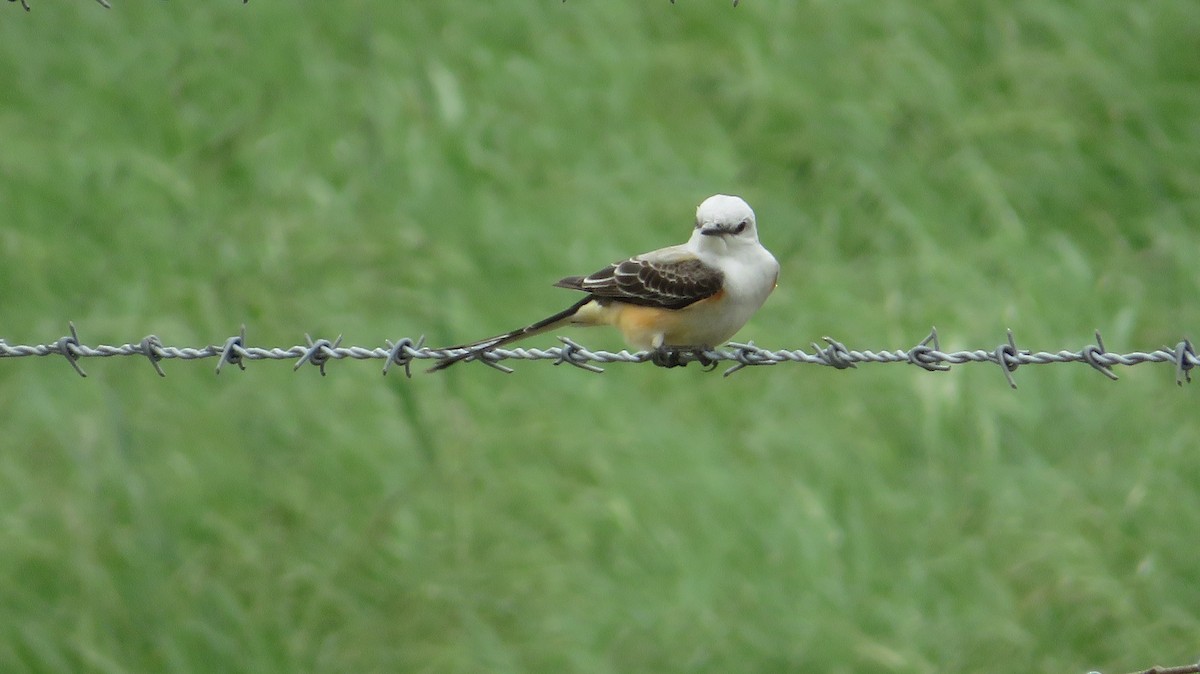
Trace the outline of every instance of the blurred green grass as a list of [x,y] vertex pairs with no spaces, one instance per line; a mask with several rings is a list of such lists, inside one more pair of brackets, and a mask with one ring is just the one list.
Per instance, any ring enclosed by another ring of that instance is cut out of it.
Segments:
[[[1,337],[14,344],[51,341],[74,319],[85,343],[123,343],[153,332],[175,346],[219,342],[246,322],[252,345],[294,345],[305,331],[368,346],[420,333],[441,344],[494,333],[561,307],[571,296],[549,282],[687,236],[693,207],[712,192],[741,193],[757,209],[763,238],[784,266],[780,289],[739,337],[773,348],[800,348],[826,334],[871,350],[911,347],[936,323],[948,348],[991,348],[1010,326],[1027,349],[1079,349],[1098,327],[1112,350],[1152,349],[1195,334],[1200,206],[1200,14],[1195,3],[740,3],[532,3],[500,7],[453,0],[404,6],[360,1],[295,8],[262,3],[99,8],[91,3],[10,5],[0,26]],[[1195,390],[1176,390],[1169,366],[1126,369],[1114,385],[1084,366],[1022,367],[1014,393],[995,369],[976,365],[937,375],[897,366],[842,372],[779,365],[732,376],[618,365],[601,376],[529,362],[508,378],[477,365],[403,381],[361,363],[333,363],[326,378],[274,362],[213,376],[208,365],[170,362],[162,381],[142,362],[88,360],[86,381],[57,359],[0,362],[0,670],[17,672],[322,671],[1122,671],[1195,660],[1200,575],[1189,546],[1200,530]],[[614,336],[598,331],[572,335],[592,347],[620,347]]]

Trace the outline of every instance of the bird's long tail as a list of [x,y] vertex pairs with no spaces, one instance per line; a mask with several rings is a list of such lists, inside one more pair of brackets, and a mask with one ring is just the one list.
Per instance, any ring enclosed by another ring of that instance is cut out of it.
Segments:
[[467,352],[439,360],[428,372],[432,372],[444,369],[459,362],[477,357],[481,353],[489,351],[520,340],[553,330],[569,323],[578,312],[594,298],[589,296],[562,311],[522,328],[481,340],[467,344],[443,348],[437,350],[452,350],[463,349]]

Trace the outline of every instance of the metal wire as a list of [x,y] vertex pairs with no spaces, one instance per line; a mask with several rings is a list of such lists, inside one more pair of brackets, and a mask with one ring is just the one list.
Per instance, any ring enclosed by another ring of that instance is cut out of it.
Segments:
[[[111,9],[112,7],[109,0],[96,0],[100,5],[107,9]],[[28,3],[28,0],[19,0],[20,3],[23,9],[28,13],[31,9]],[[243,0],[243,4],[247,4],[249,0]],[[11,2],[17,2],[18,0],[8,0]]]
[[[27,0],[19,0],[19,1],[22,7],[26,12],[29,12],[31,8],[30,7]],[[111,9],[111,4],[106,0],[96,0],[99,4],[106,8]],[[10,2],[14,2],[18,1],[18,0],[9,0]]]
[[[1187,665],[1168,667],[1158,666],[1154,666],[1139,672],[1135,672],[1132,674],[1200,674],[1200,663]],[[1100,674],[1099,672],[1093,671],[1088,674]]]
[[[34,345],[10,344],[0,338],[0,359],[56,355],[64,357],[80,376],[87,376],[79,361],[85,358],[135,356],[146,358],[160,376],[165,376],[161,361],[217,358],[216,374],[229,364],[244,370],[247,362],[262,360],[295,360],[294,371],[306,364],[316,366],[323,376],[330,360],[384,360],[383,374],[398,365],[410,378],[412,362],[468,355],[465,361],[476,361],[506,372],[514,371],[501,362],[509,360],[552,360],[555,365],[568,364],[594,372],[604,372],[598,364],[661,362],[661,352],[592,351],[570,339],[560,337],[561,346],[544,349],[520,348],[470,352],[463,349],[437,349],[424,347],[424,338],[386,340],[386,347],[341,346],[342,336],[332,341],[305,335],[306,345],[268,348],[247,345],[245,328],[222,343],[195,348],[167,346],[154,334],[132,344],[88,346],[80,342],[74,323],[70,323],[69,334],[49,343]],[[821,365],[842,369],[853,368],[862,363],[907,363],[929,371],[944,371],[957,364],[988,363],[999,366],[1010,387],[1017,388],[1012,374],[1021,365],[1061,363],[1085,363],[1112,380],[1118,379],[1112,367],[1138,365],[1144,363],[1168,363],[1174,365],[1177,385],[1191,381],[1191,370],[1200,363],[1190,339],[1149,352],[1108,353],[1098,330],[1095,342],[1076,351],[1036,352],[1019,348],[1010,329],[1006,341],[995,348],[949,352],[941,351],[936,328],[912,348],[884,351],[856,350],[826,336],[824,347],[813,342],[811,350],[768,350],[749,343],[730,343],[727,348],[671,353],[671,363],[681,365],[697,361],[712,369],[721,361],[734,364],[723,372],[726,377],[746,367],[791,363]]]

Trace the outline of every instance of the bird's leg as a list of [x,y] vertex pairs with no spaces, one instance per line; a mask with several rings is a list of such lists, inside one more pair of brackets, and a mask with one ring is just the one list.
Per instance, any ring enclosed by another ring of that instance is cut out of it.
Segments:
[[678,351],[660,344],[652,350],[650,356],[651,362],[660,367],[670,368],[687,365],[680,362],[680,355]]

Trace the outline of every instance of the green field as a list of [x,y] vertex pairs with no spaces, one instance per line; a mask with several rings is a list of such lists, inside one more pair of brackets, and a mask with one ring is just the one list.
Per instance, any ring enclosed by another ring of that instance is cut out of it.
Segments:
[[[781,287],[738,337],[772,349],[803,349],[828,334],[857,349],[908,349],[937,325],[944,350],[996,348],[1010,327],[1023,349],[1079,351],[1099,328],[1110,351],[1150,351],[1199,334],[1200,301],[1200,6],[1193,0],[1018,2],[631,1],[239,3],[32,1],[0,4],[0,336],[10,344],[53,343],[74,320],[86,345],[135,343],[151,332],[173,347],[219,344],[245,324],[251,346],[293,346],[310,334],[364,347],[423,334],[435,346],[480,338],[542,317],[576,299],[552,282],[689,236],[695,205],[714,192],[741,194],[756,208],[762,241],[782,262]],[[1021,367],[1012,391],[995,364],[963,365],[941,374],[903,365],[761,367],[735,374],[614,364],[602,376],[544,362],[515,362],[512,376],[470,362],[441,373],[380,377],[380,361],[330,363],[327,376],[272,360],[213,374],[214,361],[165,361],[161,380],[143,358],[87,359],[85,380],[57,356],[0,361],[0,672],[605,672],[1123,672],[1200,657],[1200,382],[1177,388],[1171,364],[1118,368],[1115,383],[1080,363]],[[621,349],[618,335],[600,329],[568,334],[593,349]]]

